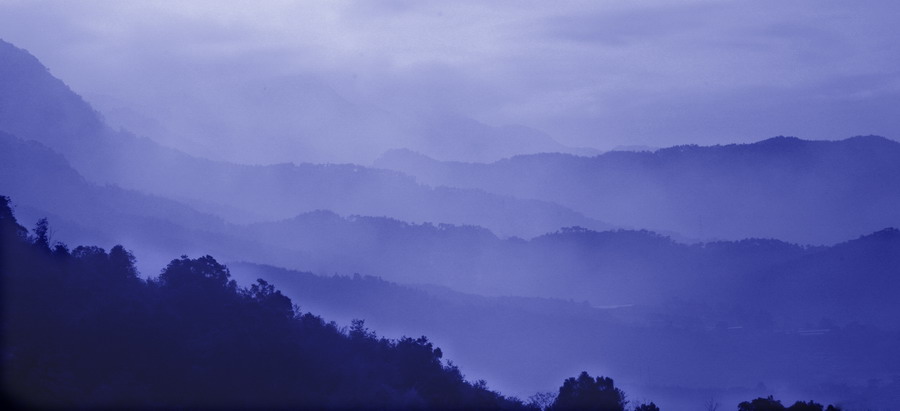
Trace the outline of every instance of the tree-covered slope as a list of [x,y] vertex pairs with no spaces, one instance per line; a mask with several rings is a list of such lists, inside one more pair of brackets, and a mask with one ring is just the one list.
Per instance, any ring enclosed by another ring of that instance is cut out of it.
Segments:
[[[731,295],[726,302],[709,300],[679,300],[657,305],[599,307],[572,300],[502,296],[488,297],[456,292],[439,287],[402,285],[367,275],[349,276],[317,275],[255,264],[229,263],[238,284],[251,284],[261,277],[308,309],[344,323],[357,318],[388,336],[423,333],[440,343],[446,354],[473,378],[484,378],[505,393],[525,398],[548,389],[579,370],[601,371],[616,378],[617,384],[635,400],[652,400],[663,409],[703,409],[703,403],[712,398],[723,404],[736,404],[754,396],[779,395],[794,400],[811,398],[856,405],[850,409],[876,408],[893,402],[897,385],[889,378],[900,369],[900,360],[892,353],[900,340],[900,333],[857,323],[847,324],[824,321],[778,323],[769,299],[753,290]],[[816,301],[797,294],[791,305],[811,304]]]
[[343,408],[523,408],[521,403],[466,381],[458,369],[443,362],[442,352],[425,338],[380,339],[359,323],[346,330],[309,313],[300,313],[289,299],[263,280],[245,288],[237,287],[227,268],[208,256],[192,259],[185,256],[171,261],[158,277],[146,281],[137,275],[132,254],[119,245],[107,252],[99,247],[81,246],[69,251],[63,244],[49,245],[46,224],[39,224],[32,238],[14,218],[6,197],[0,197],[0,272],[3,288],[3,398],[17,406],[40,407],[201,407],[234,408],[262,407]]

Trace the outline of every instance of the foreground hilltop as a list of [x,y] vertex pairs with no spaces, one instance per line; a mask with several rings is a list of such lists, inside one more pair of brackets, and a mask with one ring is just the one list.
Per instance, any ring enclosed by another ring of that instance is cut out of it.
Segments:
[[457,368],[442,362],[442,352],[425,338],[379,339],[359,322],[348,330],[308,313],[302,313],[282,293],[264,281],[239,289],[226,268],[211,257],[173,259],[157,278],[142,280],[134,266],[135,257],[119,245],[109,251],[93,246],[81,246],[70,250],[63,244],[50,245],[46,220],[40,221],[32,236],[15,220],[7,198],[0,196],[0,274],[4,289],[2,399],[21,407],[244,407],[365,408],[463,408],[524,409],[523,403],[488,390],[484,383],[468,383]]

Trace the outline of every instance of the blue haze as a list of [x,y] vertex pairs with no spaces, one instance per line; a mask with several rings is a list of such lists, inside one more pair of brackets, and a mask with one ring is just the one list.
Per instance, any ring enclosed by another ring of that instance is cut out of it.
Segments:
[[[316,161],[367,163],[389,148],[410,148],[444,160],[497,159],[511,154],[567,150],[559,145],[607,150],[620,145],[718,144],[756,141],[781,134],[810,139],[834,139],[873,134],[896,138],[900,125],[891,108],[897,104],[900,87],[895,2],[879,0],[850,3],[834,1],[648,1],[573,2],[563,5],[425,1],[268,3],[230,2],[228,8],[208,0],[186,4],[156,3],[13,1],[0,4],[0,37],[36,53],[51,69],[119,125],[195,155],[253,163]],[[506,125],[528,126],[529,141],[481,154],[439,141],[446,138],[466,144],[512,138]]]
[[584,370],[613,377],[636,402],[654,401],[664,409],[696,409],[712,399],[727,409],[758,396],[837,403],[848,409],[890,409],[900,402],[900,299],[900,116],[900,68],[895,2],[661,1],[572,3],[382,2],[159,3],[11,1],[0,4],[0,195],[9,196],[21,224],[50,219],[52,239],[70,244],[125,245],[135,253],[142,276],[153,277],[174,257],[210,254],[228,263],[241,286],[264,277],[304,309],[346,325],[358,317],[381,336],[428,335],[472,381],[485,378],[491,388],[524,399],[538,391],[557,391],[562,380]]

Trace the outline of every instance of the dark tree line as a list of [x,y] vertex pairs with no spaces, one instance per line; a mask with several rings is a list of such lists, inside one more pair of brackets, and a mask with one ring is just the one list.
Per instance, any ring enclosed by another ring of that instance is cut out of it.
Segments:
[[3,388],[6,399],[21,405],[43,407],[209,407],[402,408],[525,408],[520,401],[502,396],[480,384],[468,383],[456,367],[443,364],[441,351],[425,338],[380,339],[358,321],[348,331],[309,313],[300,313],[288,298],[262,279],[248,288],[237,287],[226,267],[209,256],[193,259],[183,256],[170,262],[156,279],[139,278],[132,254],[119,245],[108,251],[98,247],[80,247],[70,250],[63,244],[50,244],[48,223],[42,219],[32,234],[16,222],[6,197],[0,197],[0,265],[3,288]]
[[773,398],[773,395],[766,398],[758,398],[751,401],[746,401],[739,404],[738,409],[740,411],[828,411],[840,411],[840,408],[830,405],[826,407],[821,404],[811,401],[806,402],[802,401],[798,401],[786,408],[780,401]]
[[[583,372],[576,378],[569,378],[564,381],[554,402],[548,407],[548,411],[571,410],[592,410],[615,411],[624,411],[627,404],[624,393],[619,389],[615,387],[612,379],[607,377],[591,377],[587,372]],[[647,405],[640,405],[636,410],[658,410],[652,403]]]
[[[357,320],[347,330],[310,313],[302,313],[289,299],[262,278],[248,288],[238,287],[226,267],[209,255],[194,259],[183,256],[170,262],[156,278],[142,279],[135,268],[135,257],[120,244],[108,251],[91,245],[70,249],[63,243],[51,243],[51,229],[46,219],[40,219],[31,235],[14,217],[7,197],[0,196],[0,282],[2,297],[2,398],[16,405],[34,407],[106,407],[323,408],[406,409],[411,408],[573,410],[626,411],[629,402],[610,377],[592,377],[585,372],[564,381],[557,394],[540,394],[527,404],[488,389],[485,382],[468,383],[457,367],[442,362],[443,353],[424,337],[393,340],[379,337]],[[798,402],[787,409],[771,397],[739,404],[739,411],[823,411],[820,404]],[[633,411],[660,411],[654,403],[633,405]]]

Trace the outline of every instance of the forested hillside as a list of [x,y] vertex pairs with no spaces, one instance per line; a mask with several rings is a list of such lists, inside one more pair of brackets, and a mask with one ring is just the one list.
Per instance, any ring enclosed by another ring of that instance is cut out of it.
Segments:
[[49,244],[46,219],[39,223],[32,238],[14,219],[6,197],[0,197],[0,266],[3,289],[3,395],[15,405],[33,407],[189,407],[420,408],[524,408],[522,403],[466,381],[458,369],[442,361],[442,352],[425,338],[380,339],[360,323],[348,329],[296,309],[291,300],[263,280],[248,287],[237,287],[227,268],[209,256],[193,259],[183,256],[170,262],[156,278],[139,278],[132,253],[118,245],[108,252],[96,246],[80,246],[70,250],[63,244]]
[[[595,367],[616,378],[617,385],[637,400],[650,399],[671,409],[695,409],[711,397],[723,404],[735,404],[749,398],[780,393],[760,381],[783,381],[797,397],[837,401],[859,410],[895,402],[897,386],[890,377],[900,366],[892,354],[900,339],[900,333],[857,323],[840,325],[837,321],[821,320],[788,324],[778,323],[778,311],[769,308],[762,294],[750,291],[729,304],[706,301],[677,300],[657,305],[601,307],[570,300],[505,296],[491,297],[455,292],[441,287],[401,285],[368,275],[346,276],[324,276],[247,263],[229,263],[233,275],[239,284],[252,284],[258,277],[267,280],[307,309],[348,324],[353,319],[364,319],[367,325],[390,337],[422,332],[439,342],[456,364],[476,378],[484,378],[505,393],[525,398],[556,385],[560,380],[581,369]],[[871,385],[854,382],[869,375],[884,375]]]

